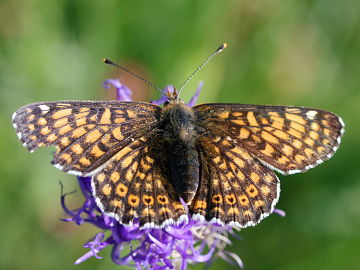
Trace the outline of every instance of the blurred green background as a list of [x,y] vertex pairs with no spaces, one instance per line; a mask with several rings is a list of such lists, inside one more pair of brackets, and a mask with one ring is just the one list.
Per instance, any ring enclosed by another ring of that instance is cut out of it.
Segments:
[[[119,77],[134,90],[135,100],[148,100],[160,96],[154,90],[129,76],[101,63],[100,58],[107,57],[122,64],[161,87],[171,84],[178,85],[222,42],[228,42],[229,47],[197,75],[182,93],[182,98],[188,100],[201,79],[205,84],[199,102],[232,102],[258,104],[286,104],[321,108],[341,115],[347,125],[342,145],[333,159],[306,173],[290,176],[281,176],[282,191],[278,207],[288,212],[284,219],[274,214],[254,228],[245,229],[239,233],[243,240],[235,240],[233,246],[227,248],[241,256],[248,270],[267,269],[360,269],[360,168],[359,164],[360,62],[360,2],[356,0],[335,1],[321,0],[286,1],[272,0],[234,1],[203,0],[101,1],[69,0],[48,1],[32,0],[2,0],[0,4],[0,202],[0,269],[97,269],[122,269],[111,262],[109,250],[102,252],[103,260],[91,259],[78,266],[71,264],[86,251],[82,246],[98,231],[87,225],[80,227],[59,221],[64,215],[59,202],[60,191],[59,180],[63,181],[66,192],[76,188],[75,177],[61,172],[49,165],[52,149],[40,149],[31,155],[21,146],[11,125],[11,114],[22,105],[39,101],[61,100],[110,99],[114,97],[113,93],[102,89],[104,79]],[[235,269],[219,259],[210,269]],[[81,202],[81,195],[71,196],[71,203],[75,206]],[[192,269],[203,269],[201,265]]]

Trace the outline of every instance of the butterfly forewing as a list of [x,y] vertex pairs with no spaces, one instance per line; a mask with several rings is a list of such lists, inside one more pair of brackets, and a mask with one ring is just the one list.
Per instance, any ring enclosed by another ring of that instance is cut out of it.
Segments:
[[322,110],[298,107],[282,106],[267,106],[232,104],[202,104],[194,107],[197,118],[197,123],[204,135],[208,133],[224,137],[228,137],[241,147],[249,152],[257,159],[261,161],[270,167],[284,174],[290,174],[305,171],[330,158],[338,148],[341,136],[344,130],[344,126],[341,118],[331,113]]
[[80,101],[61,101],[59,102],[51,102],[31,104],[21,108],[14,114],[13,122],[20,139],[27,148],[32,151],[43,145],[55,145],[56,151],[52,163],[57,167],[65,171],[81,175],[88,175],[114,156],[121,149],[156,126],[158,116],[161,110],[160,107],[147,103],[128,102]]

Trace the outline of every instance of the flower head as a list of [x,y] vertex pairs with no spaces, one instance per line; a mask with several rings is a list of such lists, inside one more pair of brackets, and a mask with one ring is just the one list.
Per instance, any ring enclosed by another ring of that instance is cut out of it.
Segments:
[[236,254],[225,251],[224,249],[226,245],[231,243],[227,236],[234,233],[232,228],[202,222],[189,219],[188,223],[177,225],[170,225],[162,229],[140,229],[140,222],[135,222],[130,226],[124,226],[114,219],[102,214],[96,203],[91,191],[91,178],[87,177],[78,177],[79,186],[85,198],[83,205],[79,209],[70,210],[67,206],[65,201],[67,194],[61,195],[61,203],[64,210],[69,217],[62,221],[74,222],[78,225],[89,223],[103,230],[95,236],[93,240],[83,246],[91,250],[76,260],[75,264],[79,264],[92,257],[100,259],[99,252],[108,246],[112,246],[112,259],[116,264],[134,266],[138,269],[186,269],[189,263],[194,263],[205,262],[210,263],[216,255],[241,267],[242,263],[240,258]]

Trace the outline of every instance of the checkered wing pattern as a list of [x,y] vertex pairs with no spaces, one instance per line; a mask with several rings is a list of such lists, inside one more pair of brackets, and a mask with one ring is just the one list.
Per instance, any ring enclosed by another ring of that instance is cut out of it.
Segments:
[[158,156],[156,151],[150,151],[151,147],[145,137],[141,137],[120,150],[103,170],[95,174],[93,178],[93,189],[99,205],[102,210],[110,216],[115,217],[120,223],[127,224],[131,224],[135,218],[139,218],[141,226],[145,228],[163,227],[168,224],[172,224],[183,221],[187,219],[187,214],[184,207],[181,203],[178,195],[170,183],[163,177],[158,168]]
[[78,175],[92,175],[94,171],[98,169],[109,160],[121,149],[154,128],[162,108],[148,103],[129,102],[83,101],[61,101],[59,102],[51,102],[30,104],[19,109],[13,116],[13,123],[19,137],[23,144],[32,152],[41,146],[56,146],[56,151],[52,163],[58,168],[64,171]]
[[195,219],[205,220],[220,224],[224,224],[241,227],[253,226],[272,212],[276,203],[277,203],[280,191],[280,186],[278,178],[272,171],[257,160],[246,150],[239,146],[232,140],[226,137],[208,135],[199,139],[199,154],[201,162],[200,180],[200,184],[192,205],[191,210]]
[[305,171],[317,165],[330,158],[338,148],[344,129],[344,125],[341,118],[329,112],[317,109],[285,106],[267,106],[232,104],[202,104],[194,107],[197,118],[197,123],[205,135],[210,134],[228,138],[228,140],[233,142],[243,149],[250,153],[253,157],[269,167],[278,171],[284,174],[291,174]]
[[151,133],[157,126],[161,111],[160,107],[149,103],[127,102],[94,102],[72,101],[62,101],[31,104],[19,109],[13,116],[13,122],[20,139],[29,150],[33,151],[42,146],[56,146],[56,151],[52,163],[61,170],[78,175],[91,175],[94,196],[101,210],[124,224],[131,224],[135,218],[139,219],[142,227],[158,227],[181,221],[187,218],[186,211],[174,189],[163,177],[157,167],[156,154],[150,154],[148,137],[151,137]]

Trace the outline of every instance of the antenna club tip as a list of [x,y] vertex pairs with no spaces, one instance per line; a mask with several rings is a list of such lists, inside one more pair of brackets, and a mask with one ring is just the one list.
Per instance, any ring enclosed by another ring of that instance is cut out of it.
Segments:
[[220,52],[226,48],[227,48],[228,44],[226,43],[224,43],[220,45],[216,51],[219,52]]
[[112,64],[112,61],[106,58],[103,58],[102,61],[103,63],[108,64]]

